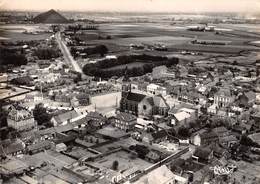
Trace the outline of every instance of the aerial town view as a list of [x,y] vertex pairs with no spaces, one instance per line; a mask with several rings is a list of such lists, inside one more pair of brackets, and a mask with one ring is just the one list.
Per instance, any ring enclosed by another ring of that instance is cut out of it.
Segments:
[[210,0],[44,0],[8,0],[0,2],[0,184],[260,184],[260,0],[221,0],[214,2]]

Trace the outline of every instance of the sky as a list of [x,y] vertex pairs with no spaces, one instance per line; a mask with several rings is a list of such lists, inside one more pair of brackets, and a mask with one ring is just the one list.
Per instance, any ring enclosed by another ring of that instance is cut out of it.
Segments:
[[250,12],[248,13],[259,12],[260,14],[260,0],[0,0],[0,8],[10,10],[29,10],[44,11],[52,9],[63,11],[107,11],[130,12],[191,12]]

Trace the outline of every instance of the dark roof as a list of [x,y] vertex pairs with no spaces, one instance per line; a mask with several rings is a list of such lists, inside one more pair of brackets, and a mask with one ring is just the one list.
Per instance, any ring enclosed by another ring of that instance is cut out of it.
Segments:
[[230,89],[226,88],[220,88],[218,92],[217,91],[216,95],[221,96],[231,97],[232,96],[231,93]]
[[116,115],[116,118],[121,120],[123,121],[130,122],[128,121],[133,121],[137,119],[137,117],[133,115],[128,113],[120,112],[120,113]]
[[69,21],[63,16],[59,13],[52,9],[48,11],[40,14],[33,18],[33,22],[36,23],[53,24],[58,24],[69,23]]
[[148,103],[152,106],[154,106],[154,101],[152,97],[148,97],[150,98],[147,98]]
[[67,120],[75,118],[79,115],[78,114],[75,110],[69,110],[71,111],[67,111],[59,114],[53,117],[57,122],[58,123],[63,123],[65,121],[69,121]]
[[15,142],[11,144],[5,148],[3,148],[4,153],[9,154],[15,153],[19,151],[22,151],[24,148],[24,144],[22,142],[18,141]]
[[105,117],[101,116],[103,115],[97,112],[89,112],[86,117],[89,118],[102,119]]
[[209,131],[211,132],[208,131],[206,132],[204,132],[201,134],[200,135],[202,139],[209,139],[216,138],[217,140],[218,136],[215,132]]
[[85,99],[89,99],[89,95],[84,93],[76,95],[76,98],[80,100]]
[[222,126],[221,127],[217,127],[211,130],[215,133],[218,134],[228,133],[226,132],[228,132],[227,128],[226,128]]
[[51,146],[51,142],[49,141],[43,141],[39,142],[35,144],[30,145],[26,148],[30,151],[34,151],[35,150],[42,149],[43,148],[44,149]]
[[256,98],[256,94],[252,91],[250,91],[243,94],[248,98],[249,101],[257,99]]
[[212,151],[211,149],[202,147],[198,147],[195,151],[193,155],[195,156],[203,159],[207,159],[210,154]]
[[131,92],[127,94],[126,99],[130,101],[141,102],[146,96],[142,94],[134,93]]
[[157,139],[162,138],[167,136],[167,132],[165,130],[161,130],[159,131],[158,131],[154,133],[150,134],[152,135],[153,139]]

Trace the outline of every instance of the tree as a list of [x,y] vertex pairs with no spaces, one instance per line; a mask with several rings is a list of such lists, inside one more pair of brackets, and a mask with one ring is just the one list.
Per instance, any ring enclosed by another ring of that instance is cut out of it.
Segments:
[[47,111],[45,107],[44,107],[42,103],[38,104],[37,104],[34,109],[33,111],[34,119],[37,121],[38,125],[46,125],[44,126],[50,127],[52,126],[50,122],[51,118],[51,115],[47,113]]
[[180,127],[178,131],[178,135],[185,138],[189,137],[190,135],[189,129],[183,126],[181,127]]
[[104,45],[100,45],[96,47],[96,49],[100,54],[102,57],[106,54],[107,54],[108,50],[106,46]]
[[115,160],[112,165],[112,169],[116,171],[117,169],[118,171],[118,168],[119,164],[117,160]]
[[249,138],[245,135],[242,135],[240,142],[241,145],[248,146],[256,147],[260,147],[257,143],[254,142]]

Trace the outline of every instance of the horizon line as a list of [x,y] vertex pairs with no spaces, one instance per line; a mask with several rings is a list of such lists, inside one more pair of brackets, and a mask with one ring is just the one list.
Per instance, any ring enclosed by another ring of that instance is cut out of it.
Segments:
[[196,11],[131,11],[119,10],[121,11],[109,10],[65,10],[52,8],[39,10],[34,9],[28,10],[30,9],[1,9],[1,6],[0,8],[0,12],[46,12],[50,10],[53,10],[61,12],[77,12],[81,13],[85,12],[102,13],[163,13],[167,14],[174,13],[185,13],[189,14],[208,13],[231,13],[229,14],[236,13],[234,14],[241,13],[247,13],[256,14],[260,14],[260,12],[256,11],[224,11],[226,10],[220,11],[212,11],[208,10]]

